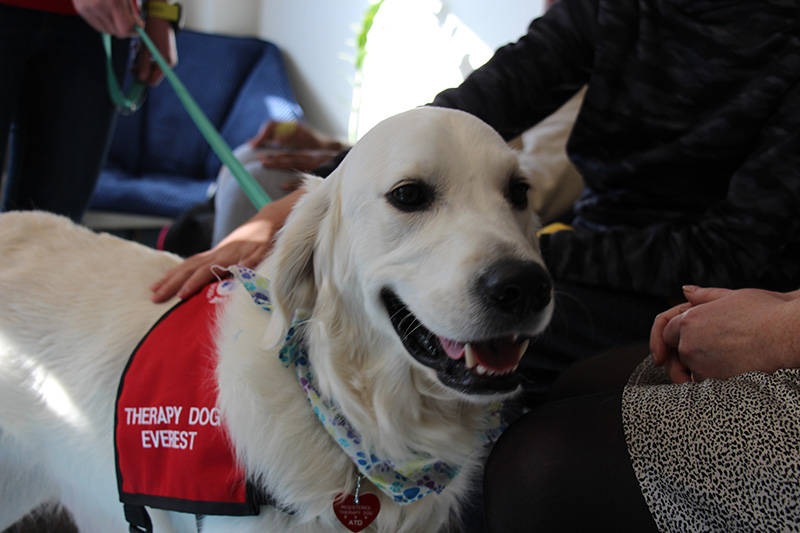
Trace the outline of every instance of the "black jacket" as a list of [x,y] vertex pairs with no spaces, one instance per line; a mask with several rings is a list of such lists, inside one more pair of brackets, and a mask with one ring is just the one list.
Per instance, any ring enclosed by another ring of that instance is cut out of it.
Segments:
[[677,296],[683,284],[792,290],[800,286],[800,1],[788,0],[562,0],[532,24],[522,40],[502,48],[458,87],[439,93],[432,105],[466,110],[482,119],[510,140],[558,108],[584,84],[589,87],[568,144],[568,155],[584,177],[586,188],[575,207],[575,230],[542,237],[546,261],[555,279],[664,296]]

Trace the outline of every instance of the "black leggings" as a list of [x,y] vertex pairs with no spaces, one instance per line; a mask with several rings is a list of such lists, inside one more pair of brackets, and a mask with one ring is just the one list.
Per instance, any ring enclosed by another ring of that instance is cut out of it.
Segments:
[[632,469],[623,429],[621,411],[622,388],[631,372],[647,353],[646,348],[637,347],[581,361],[566,371],[553,387],[549,402],[517,419],[501,437],[494,447],[487,462],[484,487],[486,532],[642,532],[657,531]]

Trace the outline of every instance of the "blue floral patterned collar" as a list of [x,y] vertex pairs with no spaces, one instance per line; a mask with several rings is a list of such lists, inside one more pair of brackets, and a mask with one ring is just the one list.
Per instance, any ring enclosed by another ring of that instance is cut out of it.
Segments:
[[[297,376],[317,417],[331,436],[355,464],[360,473],[396,502],[402,505],[412,503],[432,493],[440,494],[460,471],[460,466],[453,466],[420,452],[411,460],[398,464],[388,459],[382,459],[363,447],[361,436],[341,413],[335,401],[321,397],[315,383],[315,379],[306,350],[302,342],[302,326],[305,321],[303,317],[295,317],[280,351],[279,358],[287,369],[294,365]],[[272,311],[269,295],[269,280],[244,267],[236,266],[229,269],[250,294],[255,304],[268,312]],[[503,430],[499,402],[490,414],[490,426],[484,435],[485,442],[493,442]]]

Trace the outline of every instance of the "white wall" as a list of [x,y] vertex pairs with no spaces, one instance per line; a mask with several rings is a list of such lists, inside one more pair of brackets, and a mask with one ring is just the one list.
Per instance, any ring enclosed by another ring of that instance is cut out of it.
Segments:
[[[351,108],[353,104],[355,37],[360,28],[363,14],[371,3],[366,0],[183,0],[186,12],[186,26],[197,30],[238,35],[256,36],[272,41],[281,48],[298,101],[305,111],[308,122],[320,130],[346,140],[351,130],[360,134],[382,115],[429,102],[438,91],[459,82],[465,72],[457,79],[439,76],[427,80],[413,74],[425,64],[430,68],[445,70],[437,66],[458,54],[448,56],[431,52],[432,47],[413,47],[419,37],[415,31],[400,27],[391,28],[393,19],[382,21],[384,40],[382,51],[372,51],[368,45],[368,62],[384,65],[383,72],[390,72],[409,87],[415,87],[417,91],[405,91],[408,101],[381,96],[380,83],[373,83],[371,92],[366,79],[363,90],[368,94],[369,118],[351,126]],[[435,11],[441,27],[449,15],[470,31],[460,33],[473,34],[490,51],[516,39],[524,33],[530,21],[543,12],[544,0],[387,0],[381,10],[397,9],[398,3],[425,12]],[[402,60],[397,62],[394,47],[410,50]],[[365,73],[369,76],[371,71],[365,64]]]
[[369,4],[366,0],[262,0],[263,8],[260,21],[260,35],[281,47],[298,100],[306,115],[308,122],[325,132],[346,141],[352,96],[354,75],[355,37],[360,29],[362,17]]

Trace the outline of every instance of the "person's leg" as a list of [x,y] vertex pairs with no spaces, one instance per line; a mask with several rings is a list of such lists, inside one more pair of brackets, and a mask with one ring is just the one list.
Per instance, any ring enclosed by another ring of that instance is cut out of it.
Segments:
[[[43,17],[42,13],[28,9],[0,4],[0,172],[4,167],[6,150],[15,110],[19,99],[25,64],[34,44],[38,30],[41,26]],[[5,201],[0,206],[4,210]],[[6,196],[4,188],[2,196]]]
[[[212,247],[216,245],[229,234],[249,219],[258,211],[244,192],[236,179],[227,167],[223,166],[217,179],[217,188],[215,194],[215,213],[212,237]],[[262,166],[258,158],[259,150],[251,148],[247,145],[241,145],[233,153],[273,201],[279,199],[290,192],[283,188],[283,184],[295,178],[294,174],[288,171],[266,168]]]
[[601,392],[620,391],[624,388],[633,372],[649,354],[648,343],[636,343],[631,345],[613,349],[599,355],[580,360],[565,369],[554,382],[547,396],[547,402],[549,403],[572,397],[582,396]]
[[522,375],[524,394],[522,400],[527,407],[533,407],[543,404],[554,381],[568,366],[579,360],[598,355],[616,347],[647,342],[654,317],[669,306],[662,298],[579,285],[555,281],[556,304],[552,320],[544,334],[533,340],[521,361],[519,371]]
[[510,426],[495,445],[487,462],[484,488],[486,531],[507,533],[536,531],[547,532],[605,532],[634,531],[642,533],[657,530],[641,492],[629,458],[621,417],[621,390],[566,399],[545,405],[524,415]]
[[[11,144],[7,193],[4,199],[4,209],[42,209],[65,215],[79,222],[88,205],[105,158],[116,112],[109,98],[106,79],[106,59],[100,35],[77,16],[46,14],[37,45],[26,65],[21,96],[18,104]],[[128,61],[128,41],[114,40],[115,66],[119,77]]]

